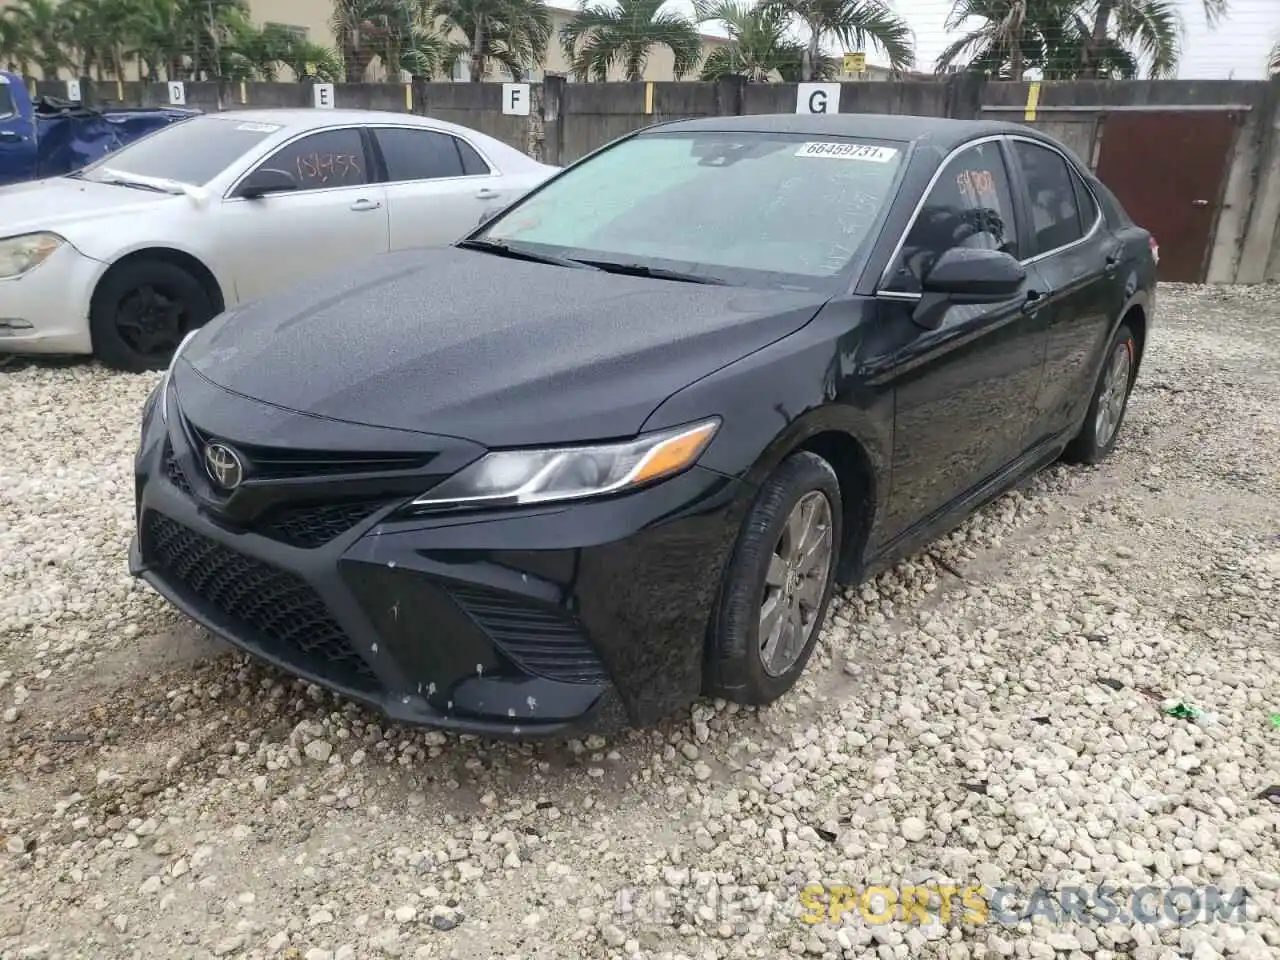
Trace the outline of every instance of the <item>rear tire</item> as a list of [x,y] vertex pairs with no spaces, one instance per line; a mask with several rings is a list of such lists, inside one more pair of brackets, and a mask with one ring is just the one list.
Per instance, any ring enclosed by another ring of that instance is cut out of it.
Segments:
[[1095,464],[1106,458],[1115,447],[1127,409],[1127,403],[1134,382],[1138,359],[1136,338],[1127,324],[1121,323],[1108,348],[1082,427],[1063,452],[1062,459],[1070,463]]
[[185,334],[207,323],[215,313],[211,299],[201,283],[185,269],[162,260],[136,260],[111,269],[95,291],[90,312],[90,327],[94,353],[109,368],[129,372],[140,372],[165,368]]
[[822,628],[833,589],[842,533],[842,498],[837,475],[828,462],[813,453],[802,451],[787,458],[761,487],[745,519],[725,573],[710,630],[705,692],[744,704],[761,705],[771,703],[792,688],[806,667]]

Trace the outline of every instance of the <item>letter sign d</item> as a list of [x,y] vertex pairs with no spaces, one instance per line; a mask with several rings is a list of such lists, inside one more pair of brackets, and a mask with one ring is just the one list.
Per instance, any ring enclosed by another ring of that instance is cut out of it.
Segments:
[[840,84],[836,83],[799,83],[798,87],[796,112],[803,114],[823,114],[839,112]]

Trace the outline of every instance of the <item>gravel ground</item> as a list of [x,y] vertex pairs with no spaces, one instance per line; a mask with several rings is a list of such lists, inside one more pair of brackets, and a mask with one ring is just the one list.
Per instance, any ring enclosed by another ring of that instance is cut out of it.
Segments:
[[[155,377],[114,376],[92,366],[11,365],[0,376],[0,884],[0,957],[544,958],[549,957],[1134,957],[1142,960],[1280,957],[1280,806],[1261,796],[1280,776],[1280,446],[1280,296],[1276,289],[1162,288],[1160,321],[1116,456],[1098,469],[1056,467],[986,509],[953,535],[839,601],[804,683],[775,707],[757,712],[704,701],[658,728],[605,741],[513,745],[382,726],[376,717],[227,651],[125,573],[137,409]],[[810,884],[1016,887],[1022,904],[1034,893],[1111,885],[1123,895],[1142,888],[1201,887],[1248,891],[1243,916],[1192,924],[1065,921],[969,922],[958,906],[946,921],[874,923],[854,908],[837,922],[805,923],[801,891]],[[1195,719],[1168,714],[1174,702],[1200,709]]]

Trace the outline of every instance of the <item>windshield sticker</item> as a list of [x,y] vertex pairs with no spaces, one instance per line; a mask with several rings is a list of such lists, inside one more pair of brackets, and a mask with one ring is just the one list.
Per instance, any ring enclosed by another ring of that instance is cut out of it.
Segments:
[[800,157],[830,158],[882,163],[888,162],[898,155],[897,149],[874,145],[832,142],[808,142],[801,146],[793,155]]
[[280,129],[280,125],[263,123],[246,122],[238,125],[235,129],[239,131],[262,133],[266,134],[275,132]]

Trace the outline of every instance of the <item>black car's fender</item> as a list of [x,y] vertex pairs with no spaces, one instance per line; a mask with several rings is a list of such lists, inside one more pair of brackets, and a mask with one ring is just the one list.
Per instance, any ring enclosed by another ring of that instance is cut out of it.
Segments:
[[676,392],[654,410],[642,428],[650,431],[719,415],[723,424],[698,462],[704,467],[744,481],[733,511],[737,521],[745,513],[758,486],[788,454],[800,448],[812,449],[832,460],[845,492],[845,559],[858,551],[887,499],[893,423],[892,391],[874,389],[865,383],[860,362],[863,345],[858,323],[851,324],[847,309],[825,310],[797,332],[728,365]]

